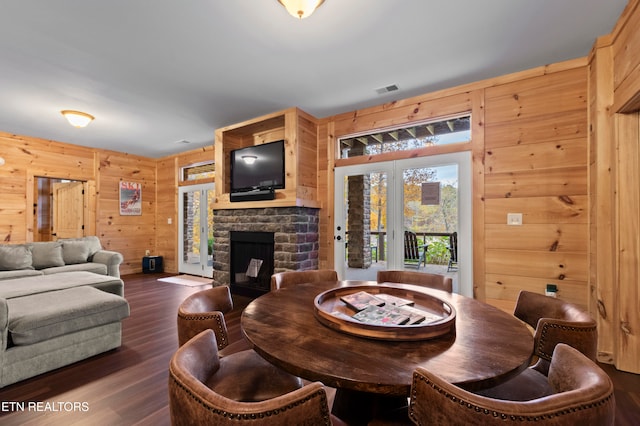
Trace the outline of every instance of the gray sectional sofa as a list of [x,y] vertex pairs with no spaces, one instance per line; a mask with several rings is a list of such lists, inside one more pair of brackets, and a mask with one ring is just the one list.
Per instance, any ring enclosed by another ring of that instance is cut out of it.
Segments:
[[122,256],[119,252],[103,250],[99,238],[94,235],[80,238],[64,239],[53,242],[37,242],[21,244],[0,244],[0,280],[73,271],[86,271],[116,277],[120,276],[119,268],[123,260]]
[[8,385],[121,346],[122,320],[129,315],[129,306],[124,296],[124,284],[120,277],[119,268],[122,258],[120,253],[102,250],[98,237],[87,237],[79,239],[21,244],[0,244],[0,388]]

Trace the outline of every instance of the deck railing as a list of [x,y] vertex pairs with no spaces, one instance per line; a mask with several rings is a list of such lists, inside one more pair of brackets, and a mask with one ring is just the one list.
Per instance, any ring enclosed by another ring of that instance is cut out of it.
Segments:
[[[379,248],[385,246],[386,235],[387,231],[370,231],[371,236],[372,246],[376,247],[377,260],[385,260],[385,250],[379,250]],[[440,232],[432,232],[416,231],[412,231],[424,243],[427,237],[446,237],[451,238],[452,233]]]

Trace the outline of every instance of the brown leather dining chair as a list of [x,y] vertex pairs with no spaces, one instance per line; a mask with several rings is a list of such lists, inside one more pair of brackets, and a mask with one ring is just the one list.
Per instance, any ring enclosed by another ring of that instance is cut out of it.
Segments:
[[[329,410],[327,396],[324,386],[319,382],[312,382],[302,387],[275,395],[273,393],[274,378],[264,377],[257,377],[253,367],[230,357],[219,357],[215,333],[211,330],[204,330],[178,349],[170,361],[168,386],[170,415],[172,425],[261,425],[332,425],[332,417]],[[257,376],[263,375],[259,371]]]
[[[233,310],[233,301],[229,286],[219,286],[199,291],[187,297],[179,306],[177,316],[178,342],[180,346],[205,329],[212,329],[216,335],[219,350],[224,354],[252,348],[246,340],[239,342],[229,342],[227,326],[223,316]],[[232,344],[233,348],[225,349]]]
[[303,384],[301,379],[282,370],[267,361],[253,350],[249,342],[245,339],[235,342],[230,342],[224,315],[234,308],[229,286],[219,286],[196,292],[186,298],[178,308],[177,322],[179,346],[181,347],[205,330],[210,330],[215,334],[216,350],[217,357],[228,358],[225,365],[243,365],[253,374],[249,377],[256,382],[272,383],[270,387],[265,387],[261,392],[266,397],[271,397],[300,388]]
[[574,425],[613,425],[615,416],[615,401],[613,383],[607,374],[591,360],[574,348],[562,343],[556,346],[550,366],[548,380],[553,393],[546,397],[525,401],[504,400],[489,398],[466,391],[446,381],[434,373],[420,367],[414,372],[409,407],[409,417],[417,425],[461,425],[481,424],[486,426],[493,425],[518,425],[529,424],[555,426]]
[[576,305],[559,299],[527,291],[520,291],[514,311],[514,315],[535,329],[534,338],[534,364],[518,375],[504,383],[478,392],[479,394],[495,398],[514,400],[527,400],[542,397],[552,392],[547,377],[553,352],[557,344],[562,343],[568,344],[578,350],[594,362],[597,354],[597,328],[596,323],[588,313]]
[[382,283],[386,282],[393,283],[400,283],[413,284],[446,291],[450,293],[453,291],[453,282],[451,277],[447,277],[443,275],[437,274],[426,273],[415,271],[393,270],[381,270],[377,272],[377,282]]
[[281,272],[273,274],[270,282],[272,291],[277,290],[283,287],[309,282],[330,281],[338,281],[338,276],[336,270],[322,269],[320,270],[288,271]]

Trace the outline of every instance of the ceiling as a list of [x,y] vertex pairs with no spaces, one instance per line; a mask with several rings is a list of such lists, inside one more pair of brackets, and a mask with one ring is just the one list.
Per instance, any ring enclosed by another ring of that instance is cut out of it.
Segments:
[[[297,21],[275,0],[19,0],[0,4],[0,131],[156,158],[213,144],[215,129],[295,106],[319,118],[556,62],[587,56],[597,37],[610,33],[628,1],[624,0],[328,0],[309,18]],[[79,109],[97,117],[86,129],[72,128],[59,113],[64,109]],[[399,90],[380,94],[377,89],[397,84]]]

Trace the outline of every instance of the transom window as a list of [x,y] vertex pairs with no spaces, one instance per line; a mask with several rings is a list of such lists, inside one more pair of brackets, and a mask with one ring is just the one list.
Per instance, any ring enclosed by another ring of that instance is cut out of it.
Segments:
[[182,168],[182,174],[181,172],[182,181],[190,181],[208,178],[214,178],[215,174],[215,162],[208,162],[206,163],[202,163],[189,165]]
[[380,130],[365,134],[348,136],[339,140],[339,146],[340,158],[348,158],[360,156],[368,156],[397,151],[404,151],[436,145],[441,145],[467,142],[471,140],[471,114],[460,116],[420,123],[416,123],[400,128]]

